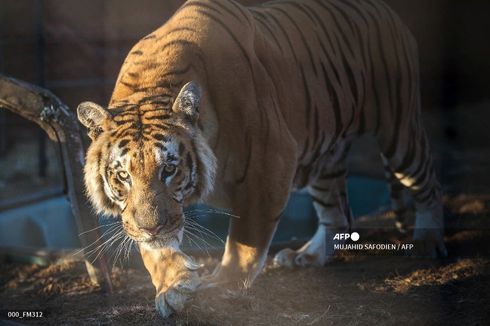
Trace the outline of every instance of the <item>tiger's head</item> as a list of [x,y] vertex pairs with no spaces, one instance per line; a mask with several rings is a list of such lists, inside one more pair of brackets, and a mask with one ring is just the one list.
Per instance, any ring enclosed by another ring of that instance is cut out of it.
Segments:
[[90,200],[98,213],[113,216],[121,216],[124,229],[129,236],[149,248],[156,248],[179,245],[182,238],[184,220],[183,205],[201,200],[212,190],[216,167],[216,159],[200,131],[197,125],[201,92],[198,83],[190,82],[181,89],[175,100],[164,96],[147,96],[117,101],[117,108],[106,109],[94,103],[86,102],[80,104],[77,110],[79,120],[87,129],[92,142],[87,152],[84,175],[86,188]]

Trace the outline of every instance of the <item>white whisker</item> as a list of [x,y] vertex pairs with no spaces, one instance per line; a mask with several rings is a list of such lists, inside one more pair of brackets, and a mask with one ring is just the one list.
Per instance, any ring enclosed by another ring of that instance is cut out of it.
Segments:
[[205,234],[212,238],[219,241],[222,244],[224,244],[224,242],[216,233],[200,224],[194,221],[190,220],[186,220],[183,222],[187,223],[188,226],[191,226],[197,229],[201,234]]
[[240,216],[224,211],[212,208],[208,208],[204,209],[194,208],[196,209],[190,209],[189,212],[192,213],[196,212],[207,213],[213,213],[227,216],[236,218],[240,218]]
[[118,221],[113,223],[107,224],[103,224],[98,226],[94,228],[83,232],[78,235],[80,236],[87,233],[92,232],[103,227],[108,227],[116,224],[120,224],[122,222]]
[[124,235],[122,231],[119,231],[115,236],[111,237],[112,241],[105,241],[106,245],[100,250],[95,258],[92,262],[92,263],[96,261],[100,255],[102,255],[103,252],[107,251],[107,249],[111,247],[113,243],[123,237]]
[[199,237],[187,230],[184,230],[184,235],[186,235],[188,240],[193,244],[200,250],[206,252],[207,255],[210,256],[209,251],[205,248],[201,247],[192,237],[196,238],[194,239],[198,239],[202,241],[204,241],[203,240],[199,238]]
[[[112,226],[107,230],[98,238],[95,241],[88,245],[80,249],[73,254],[76,255],[82,252],[83,252],[93,246],[99,244],[100,247],[101,243],[100,245],[99,243],[101,239],[108,234],[109,234],[118,230],[117,229],[118,225],[114,225],[116,226]],[[92,250],[88,252],[83,253],[86,255],[92,251],[94,250]]]

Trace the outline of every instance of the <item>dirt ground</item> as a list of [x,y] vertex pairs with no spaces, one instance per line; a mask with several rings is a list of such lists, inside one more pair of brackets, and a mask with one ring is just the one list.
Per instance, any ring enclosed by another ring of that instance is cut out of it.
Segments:
[[[203,325],[380,325],[401,324],[405,325],[450,324],[481,325],[490,323],[490,287],[490,196],[460,196],[446,199],[447,219],[446,242],[449,253],[448,258],[440,260],[421,259],[395,254],[344,252],[333,262],[322,268],[291,269],[277,268],[270,263],[250,290],[232,293],[216,290],[200,293],[184,312],[167,320],[161,319],[154,310],[154,291],[146,271],[136,268],[114,269],[115,293],[109,296],[100,293],[99,289],[90,283],[82,263],[65,263],[45,267],[5,262],[0,267],[0,308],[3,317],[9,309],[43,310],[45,317],[35,320],[10,320],[16,323],[70,325],[108,324],[125,325],[169,325],[180,324]],[[383,227],[392,224],[392,214],[388,213],[359,221],[356,227],[364,243],[409,241],[409,237]],[[218,260],[206,257],[205,263],[210,267]]]

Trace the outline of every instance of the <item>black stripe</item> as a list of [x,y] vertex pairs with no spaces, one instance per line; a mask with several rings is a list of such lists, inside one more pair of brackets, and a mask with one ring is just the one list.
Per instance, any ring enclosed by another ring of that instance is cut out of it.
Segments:
[[[113,119],[121,119],[126,117],[130,117],[136,114],[137,114],[136,106],[135,108],[127,109],[110,109],[113,117]],[[118,110],[115,112],[113,111]],[[120,110],[122,111],[119,111]]]
[[167,120],[173,117],[172,116],[172,115],[167,114],[163,114],[161,115],[157,115],[149,117],[144,117],[146,121],[147,120]]
[[[284,51],[280,43],[277,38],[277,37],[270,27],[266,21],[261,21],[265,18],[263,18],[259,16],[255,17],[256,21],[262,24],[267,30],[272,37],[273,40],[276,45],[282,54]],[[258,12],[253,12],[256,13],[258,15],[262,15],[262,13]]]
[[158,142],[154,142],[153,145],[157,147],[161,150],[165,152],[167,151],[167,148],[162,144]]
[[237,179],[236,183],[238,184],[243,183],[246,178],[248,172],[248,168],[251,160],[252,148],[252,141],[251,141],[249,133],[247,132],[245,136],[245,140],[247,151],[247,157],[245,163],[243,175],[239,178]]
[[138,56],[143,55],[143,52],[140,50],[135,50],[137,51],[133,51],[128,54],[130,55],[134,55]]
[[118,82],[129,88],[132,90],[135,90],[136,84],[129,83],[122,80],[121,80]]
[[113,120],[118,126],[129,123],[134,123],[135,121],[135,119],[122,119],[120,120]]
[[355,29],[354,26],[355,24],[352,16],[346,13],[342,7],[340,6],[344,3],[343,2],[339,2],[331,1],[327,3],[336,9],[335,10],[342,16],[342,17],[351,30],[350,32],[355,35],[354,30]]
[[196,43],[186,40],[179,39],[177,40],[173,40],[166,43],[158,48],[152,53],[152,57],[160,55],[162,55],[164,51],[168,48],[172,46],[181,46],[186,48],[190,47],[194,49],[195,50],[193,54],[197,55],[198,59],[200,59],[201,63],[204,67],[206,63],[203,57],[201,48]]
[[324,192],[330,192],[332,190],[332,186],[321,186],[314,184],[309,186],[311,187],[311,188],[317,191]]
[[308,7],[306,4],[294,2],[292,1],[282,1],[282,3],[295,7],[298,10],[307,16],[313,23],[317,24],[313,17],[305,8],[305,7],[309,8]]
[[[186,32],[194,33],[198,33],[198,31],[192,28],[184,26],[180,26],[182,27],[178,27],[174,28],[167,32],[163,35],[159,37],[153,42],[157,42],[163,39],[167,39],[169,36],[170,35],[174,33],[188,31]],[[195,19],[195,17],[192,17],[192,19]]]
[[308,131],[309,128],[310,120],[312,103],[310,91],[306,78],[304,71],[301,66],[300,69],[305,94],[305,109],[306,107],[305,115],[305,126]]
[[[409,170],[407,169],[411,166],[415,159],[415,144],[414,144],[416,140],[415,140],[413,136],[408,139],[408,142],[405,142],[406,149],[405,154],[400,165],[397,167],[397,171],[403,172]],[[414,135],[416,134],[412,134],[410,135]]]
[[323,180],[330,179],[332,179],[342,177],[346,175],[347,171],[346,169],[341,169],[343,170],[335,171],[337,172],[325,173],[321,174],[319,178]]
[[291,52],[296,63],[298,63],[297,55],[296,54],[294,50],[294,48],[288,34],[277,18],[271,13],[267,16],[270,17],[272,19],[283,35],[283,36],[286,40],[289,46],[289,48]]
[[160,141],[168,142],[169,140],[170,139],[166,136],[161,134],[156,133],[158,134],[153,134],[152,137],[157,140]]
[[131,149],[127,148],[124,148],[121,152],[120,156],[122,157],[123,156],[127,154],[127,152]]
[[329,79],[327,72],[322,62],[321,66],[324,74],[324,77],[327,89],[330,96],[333,100],[332,101],[333,111],[335,119],[335,133],[329,145],[329,147],[336,142],[341,133],[343,129],[343,124],[341,116],[340,103],[338,96]]
[[246,8],[243,8],[245,7],[239,5],[239,4],[232,0],[232,1],[227,2],[229,3],[236,7],[241,14],[250,25],[249,17],[248,17],[246,12]]
[[309,142],[310,140],[308,136],[307,136],[305,140],[305,144],[304,144],[302,152],[299,157],[298,160],[301,162],[304,158],[304,157],[306,154],[308,150],[309,146]]
[[340,35],[343,41],[343,44],[345,44],[350,52],[350,53],[353,58],[355,52],[352,47],[352,44],[348,41],[351,39],[344,34],[344,30],[341,26],[340,22],[338,20],[337,15],[334,14],[331,9],[327,7],[324,3],[318,0],[315,1],[328,12],[330,16],[333,20],[333,22],[336,28],[335,31],[336,31],[335,36]]
[[[316,1],[317,3],[327,11],[332,18],[335,28],[336,33],[333,35],[338,45],[341,50],[340,54],[342,62],[343,67],[347,76],[347,80],[349,84],[349,88],[354,99],[354,104],[351,108],[351,117],[347,126],[347,130],[351,126],[354,120],[355,114],[355,109],[358,103],[358,93],[357,86],[352,68],[349,62],[355,59],[354,51],[350,42],[350,38],[345,35],[344,30],[334,12],[323,3]],[[346,46],[350,54],[351,60],[347,60],[346,56],[346,52],[342,47]],[[341,11],[337,9],[336,11],[342,15]],[[347,25],[352,28],[347,20]],[[339,34],[342,40],[342,41],[338,38]]]
[[[385,76],[384,80],[387,82],[388,94],[389,107],[393,107],[394,100],[393,99],[393,93],[388,65],[386,55],[384,51],[385,47],[382,41],[383,37],[382,36],[381,28],[379,24],[379,13],[375,15],[368,11],[365,13],[370,16],[373,24],[376,30],[376,37],[379,54],[381,60],[382,66],[384,69]],[[381,126],[381,105],[378,105],[378,109],[377,122],[375,130],[375,134],[378,134],[379,129]],[[376,100],[379,101],[378,97],[379,95],[376,89],[375,96]],[[373,82],[373,88],[376,88],[374,84]]]
[[188,73],[193,66],[191,63],[184,68],[183,69],[166,72],[164,74],[160,75],[159,74],[160,80],[162,80],[167,77],[173,75],[178,75],[176,76],[182,75]]
[[194,166],[194,160],[193,162],[191,154],[192,153],[188,152],[186,158],[187,167],[189,168],[189,171],[192,171]]
[[418,144],[420,153],[420,157],[418,161],[418,165],[414,172],[413,173],[414,176],[417,176],[420,172],[420,171],[424,170],[431,160],[430,155],[431,154],[426,153],[426,146],[428,146],[426,137],[422,137]]
[[[373,59],[369,50],[367,51],[364,50],[364,42],[365,38],[361,34],[360,28],[357,23],[355,26],[357,32],[359,36],[360,48],[362,52],[362,58],[364,58],[364,67],[368,68],[369,66],[372,75],[375,72]],[[379,97],[378,90],[375,86],[375,83],[371,82],[371,86],[375,102],[375,108],[376,116],[374,132],[377,136],[379,130],[381,115],[380,110],[381,106]],[[358,18],[364,22],[363,30],[369,29],[370,24],[367,19],[364,11],[361,11],[359,7],[348,1],[341,2],[341,4],[349,8],[357,14]],[[366,127],[365,104],[361,108],[361,120],[359,130],[359,134],[363,134]],[[363,80],[366,85],[366,78],[363,74]],[[365,102],[365,95],[363,101]]]
[[[311,157],[317,158],[318,156],[318,151],[322,144],[322,140],[320,138],[319,140],[320,128],[319,110],[317,106],[313,107],[314,113],[314,128],[313,132],[314,144],[313,148],[317,147],[316,148],[316,153]],[[318,145],[315,144],[318,142]]]
[[339,206],[338,203],[328,203],[322,200],[315,196],[310,194],[311,198],[312,196],[313,202],[314,202],[320,205],[325,208],[334,208]]
[[186,191],[192,188],[193,188],[194,185],[191,179],[189,179],[189,180],[185,186],[183,190]]
[[170,111],[172,103],[173,102],[168,100],[164,100],[158,101],[159,100],[154,100],[154,101],[147,103],[143,103],[146,104],[150,104],[155,107],[147,109],[140,108],[140,109],[143,113],[144,114],[161,111],[168,112]]
[[[335,143],[337,139],[340,135],[343,129],[342,117],[340,108],[341,104],[337,94],[333,86],[330,78],[327,72],[323,61],[320,62],[324,78],[325,84],[331,99],[333,98],[332,102],[335,119],[335,134],[332,138],[327,148],[329,148]],[[337,83],[340,84],[340,76],[336,66],[331,60],[330,55],[334,49],[333,45],[328,37],[326,38],[329,43],[332,51],[328,51],[325,46],[322,40],[317,36],[318,43],[319,43],[323,53],[325,59],[326,59],[329,66],[334,73]],[[306,7],[306,9],[311,10],[311,13],[315,18],[318,22],[325,36],[329,35],[327,27],[324,25],[323,21],[312,8]]]
[[[229,14],[233,16],[236,20],[241,21],[241,18],[237,15],[231,10],[225,6],[221,2],[217,1],[212,4],[214,4],[218,6],[222,9],[226,11]],[[245,23],[249,23],[248,19],[246,19]],[[228,1],[227,4],[231,3],[231,1]]]
[[[221,15],[224,14],[217,9],[210,5],[203,3],[197,3],[193,2],[195,3],[187,3],[183,6],[184,8],[189,7],[195,7],[207,9]],[[233,16],[236,20],[240,20],[240,18],[233,12],[228,8],[227,8],[217,1],[212,3],[218,6],[229,14]]]
[[138,101],[139,106],[140,105],[147,102],[153,102],[155,100],[162,100],[162,98],[167,98],[169,97],[161,94],[157,94],[159,95],[154,95],[146,96],[142,98]]
[[[252,61],[247,52],[236,36],[229,28],[226,24],[213,15],[207,12],[198,9],[197,11],[201,14],[207,17],[212,20],[223,28],[233,40],[237,46],[240,50],[243,56],[246,61],[252,78],[252,82],[254,89],[255,94],[252,94],[252,97],[255,102],[255,107],[260,108],[257,94],[261,93],[258,89],[258,84],[255,79],[255,73],[254,73]],[[263,115],[267,115],[266,114],[265,110],[260,110],[262,117],[261,122],[262,124],[267,123],[267,119],[263,119]],[[245,178],[238,178],[243,182]]]
[[402,95],[402,66],[400,60],[401,51],[408,63],[408,59],[406,57],[406,51],[402,48],[400,52],[400,42],[397,42],[396,38],[394,34],[393,26],[390,30],[393,42],[395,45],[396,56],[395,54],[396,62],[396,95],[398,100],[396,109],[394,111],[395,117],[395,121],[393,127],[393,135],[391,143],[385,153],[388,157],[392,157],[395,153],[398,146],[398,142],[401,131],[402,113],[405,112],[404,107]]
[[129,139],[124,139],[120,141],[118,146],[120,147],[118,148],[122,148],[126,146],[130,141]]
[[420,186],[421,187],[426,186],[427,180],[434,173],[432,169],[432,161],[429,159],[425,160],[425,161],[422,169],[420,175],[415,175],[414,174],[413,179],[415,179],[416,184]]
[[112,132],[111,135],[112,136],[115,138],[120,138],[124,136],[122,135],[126,133],[128,129],[132,129],[129,126],[123,129],[119,128],[121,129]]
[[152,123],[146,122],[144,125],[145,128],[152,129],[163,130],[161,129],[169,128],[170,125],[168,124],[164,121],[157,121]]
[[435,195],[435,189],[425,188],[413,193],[413,196],[417,202],[422,203],[427,203],[431,197]]
[[[306,40],[306,38],[304,34],[302,29],[298,26],[296,22],[286,11],[281,8],[271,6],[270,8],[273,10],[276,10],[280,12],[285,16],[286,16],[296,29],[300,36],[305,48],[307,51],[309,57],[311,68],[312,68],[315,75],[316,76],[318,76],[318,74],[312,52],[310,47]],[[303,69],[302,65],[300,68]]]
[[352,113],[351,118],[347,127],[348,130],[349,128],[353,122],[355,114],[355,110],[358,106],[359,101],[358,94],[358,90],[354,75],[352,68],[347,60],[344,55],[342,55],[343,67],[345,68],[349,84],[349,87],[352,95],[354,99],[354,105],[352,108]]

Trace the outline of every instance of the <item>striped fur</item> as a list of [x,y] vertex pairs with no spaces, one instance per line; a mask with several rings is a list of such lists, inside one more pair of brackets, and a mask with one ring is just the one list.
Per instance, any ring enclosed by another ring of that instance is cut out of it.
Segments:
[[[318,234],[301,250],[282,253],[275,261],[285,265],[323,264],[331,253],[329,238],[334,231],[349,228],[350,214],[345,187],[345,159],[351,140],[358,135],[371,134],[378,140],[393,190],[401,185],[411,190],[417,204],[416,239],[426,241],[429,249],[443,251],[440,188],[435,176],[428,141],[421,121],[417,46],[413,37],[394,12],[379,0],[278,0],[247,9],[234,1],[204,0],[188,0],[163,27],[145,37],[133,47],[122,66],[108,109],[80,109],[79,114],[94,140],[87,155],[86,182],[90,198],[100,212],[122,216],[134,222],[128,229],[154,224],[168,216],[182,217],[182,206],[203,198],[209,193],[209,203],[232,209],[241,219],[232,220],[222,263],[213,276],[217,279],[252,281],[261,269],[278,220],[292,188],[307,188],[314,200],[319,219]],[[110,171],[115,170],[118,163],[129,171],[136,183],[118,190]],[[170,163],[177,167],[178,175],[162,182],[160,177],[162,166]],[[125,207],[134,205],[134,199],[143,209],[128,211]]]

